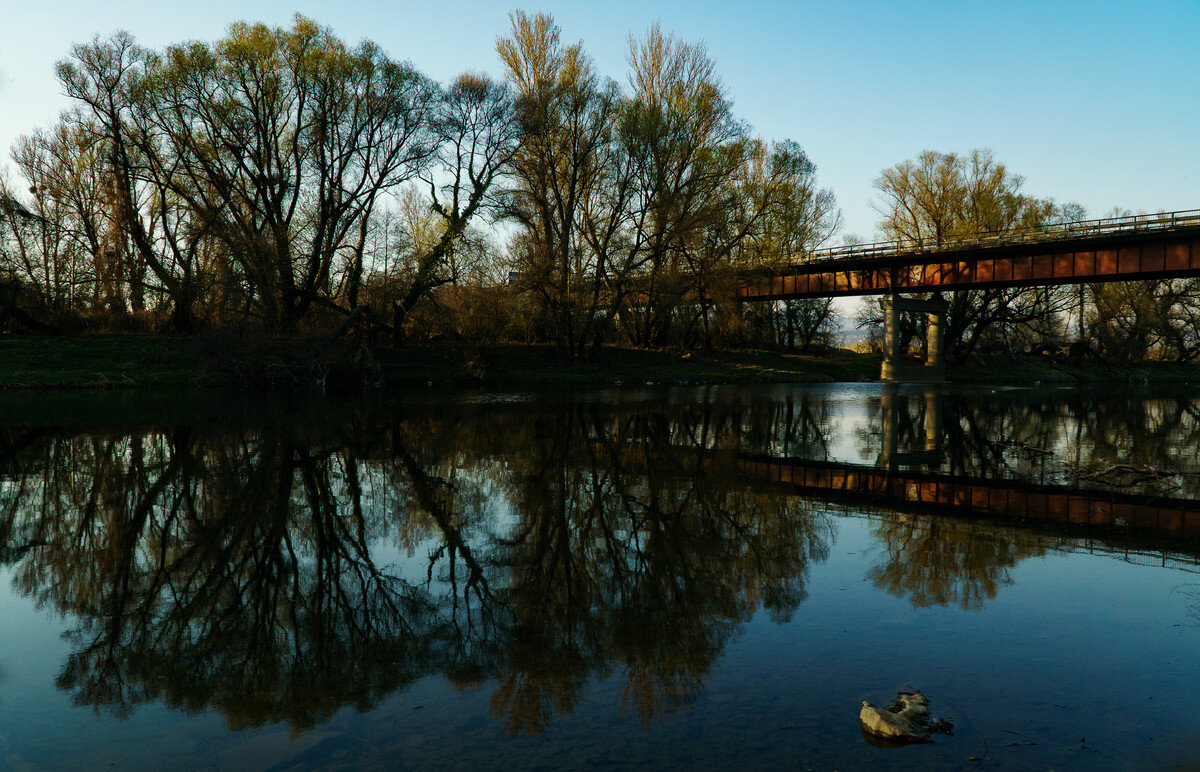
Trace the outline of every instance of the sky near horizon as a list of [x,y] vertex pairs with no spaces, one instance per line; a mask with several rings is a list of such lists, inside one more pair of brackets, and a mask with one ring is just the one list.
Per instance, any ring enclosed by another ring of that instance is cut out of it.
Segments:
[[875,234],[874,180],[882,169],[928,149],[961,152],[986,146],[1011,170],[1026,177],[1026,193],[1082,203],[1093,217],[1116,207],[1148,212],[1200,208],[1200,0],[1129,2],[834,2],[630,0],[525,3],[466,0],[452,3],[213,0],[183,4],[120,0],[0,0],[0,153],[11,170],[8,152],[19,135],[49,124],[68,103],[53,75],[54,64],[76,43],[123,28],[149,48],[192,39],[215,40],[235,19],[287,25],[296,11],[330,27],[347,42],[369,39],[442,82],[467,69],[503,75],[493,45],[508,29],[511,8],[552,13],[567,41],[581,40],[603,74],[625,83],[628,33],[641,34],[655,21],[689,41],[704,40],[741,118],[766,140],[797,140],[817,165],[820,185],[833,189],[846,218],[843,233],[870,239]]

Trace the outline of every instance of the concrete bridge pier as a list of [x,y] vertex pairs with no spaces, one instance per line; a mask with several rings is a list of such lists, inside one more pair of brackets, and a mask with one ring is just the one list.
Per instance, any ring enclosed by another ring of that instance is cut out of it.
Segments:
[[[882,296],[881,305],[884,315],[884,359],[881,371],[881,380],[888,382],[940,382],[945,380],[944,341],[945,319],[948,303],[938,295],[926,301],[900,297],[894,293]],[[923,365],[904,361],[899,350],[899,316],[900,312],[912,312],[925,313],[927,317],[927,356]]]
[[[942,399],[940,394],[932,389],[925,392],[921,429],[917,429],[917,440],[924,442],[913,449],[900,450],[901,407],[910,404],[903,395],[898,393],[894,387],[888,386],[881,393],[880,410],[881,449],[875,466],[894,472],[900,467],[928,466],[935,467],[942,462]],[[904,410],[906,418],[909,411]]]

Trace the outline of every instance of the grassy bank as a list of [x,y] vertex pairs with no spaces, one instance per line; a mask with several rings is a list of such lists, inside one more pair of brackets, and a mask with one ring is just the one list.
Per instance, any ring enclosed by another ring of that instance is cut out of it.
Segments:
[[195,338],[131,335],[101,335],[68,338],[0,336],[0,389],[78,389],[221,387],[309,390],[374,383],[393,386],[468,385],[499,387],[628,385],[646,384],[851,381],[877,378],[878,357],[844,352],[832,357],[814,357],[766,352],[694,352],[607,348],[583,363],[566,361],[551,346],[431,344],[394,349],[383,348],[367,354],[340,344],[299,340],[248,339],[200,336]]
[[[382,348],[369,354],[341,344],[302,340],[248,339],[226,336],[175,337],[140,335],[99,335],[80,337],[0,337],[0,390],[167,388],[202,387],[313,391],[358,387],[365,383],[393,386],[481,386],[499,388],[546,386],[575,387],[656,384],[862,381],[878,379],[879,357],[844,350],[828,358],[760,351],[708,352],[606,348],[587,361],[567,362],[551,346],[438,344],[416,345],[398,349]],[[1147,382],[1200,383],[1200,366],[1159,363],[1124,365],[1091,361],[1076,364],[1033,357],[1019,357],[973,362],[951,367],[948,374],[953,382],[996,384],[1077,384],[1101,382],[1140,383]]]
[[1155,383],[1200,384],[1200,365],[1165,362],[1122,363],[1103,360],[1059,361],[1033,356],[1018,356],[989,359],[978,359],[948,368],[948,378],[957,383],[1004,385],[1078,385],[1096,383],[1131,384]]

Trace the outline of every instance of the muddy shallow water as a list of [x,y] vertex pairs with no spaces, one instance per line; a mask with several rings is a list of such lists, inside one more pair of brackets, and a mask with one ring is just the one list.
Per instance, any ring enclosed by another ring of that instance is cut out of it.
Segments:
[[[348,402],[200,396],[100,395],[5,396],[0,432],[0,768],[320,768],[656,766],[850,768],[1187,768],[1200,753],[1200,722],[1194,711],[1200,662],[1200,392],[1151,391],[1119,395],[1068,389],[900,388],[858,384],[502,394],[413,394]],[[879,704],[914,688],[956,729],[929,744],[885,750],[866,743],[856,720],[862,699]]]

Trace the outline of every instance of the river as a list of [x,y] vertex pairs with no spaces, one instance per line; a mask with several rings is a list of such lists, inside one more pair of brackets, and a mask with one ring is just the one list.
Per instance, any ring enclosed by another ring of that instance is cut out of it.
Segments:
[[[831,384],[496,393],[430,391],[342,400],[206,394],[9,394],[0,404],[0,769],[310,769],[651,767],[797,768],[1189,768],[1200,755],[1200,421],[1200,391],[959,388]],[[917,689],[955,730],[922,745],[883,749],[867,742],[857,720],[862,700],[878,704]]]

